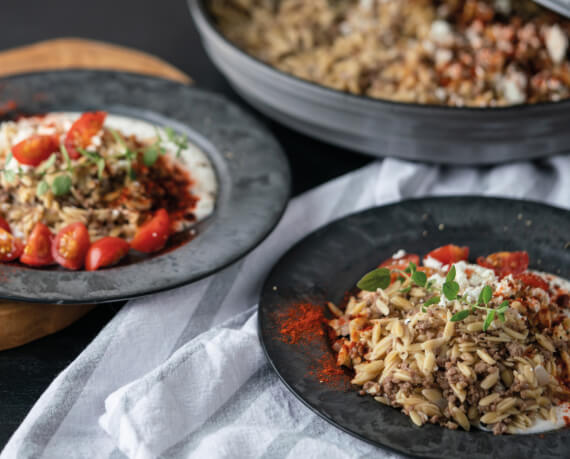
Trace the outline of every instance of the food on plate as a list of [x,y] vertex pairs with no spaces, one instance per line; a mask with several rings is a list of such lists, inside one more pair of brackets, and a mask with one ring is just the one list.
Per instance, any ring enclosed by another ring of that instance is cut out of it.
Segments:
[[171,128],[160,128],[142,121],[97,111],[81,113],[54,113],[20,118],[0,124],[0,262],[19,261],[27,266],[42,267],[58,264],[70,270],[95,270],[117,264],[131,249],[144,253],[154,253],[163,249],[172,235],[187,230],[213,212],[217,191],[217,184],[214,168],[201,150]]
[[[329,309],[336,317],[328,321],[338,365],[354,371],[352,383],[359,388],[361,394],[373,396],[376,401],[402,410],[418,427],[428,422],[452,429],[462,428],[468,431],[473,427],[491,431],[495,434],[541,432],[560,428],[570,423],[570,341],[569,282],[557,276],[528,270],[529,258],[527,252],[501,252],[478,258],[476,264],[468,263],[469,248],[450,245],[431,251],[423,260],[431,272],[427,273],[415,262],[419,257],[400,250],[385,264],[364,276],[358,283],[359,290],[342,307],[329,302]],[[396,260],[406,260],[408,264],[396,264]]]
[[244,51],[278,69],[309,81],[342,91],[374,98],[425,104],[488,107],[561,100],[570,97],[570,60],[568,56],[568,36],[570,32],[570,20],[537,5],[532,0],[341,0],[283,0],[279,1],[253,0],[209,0],[208,5],[221,32]]

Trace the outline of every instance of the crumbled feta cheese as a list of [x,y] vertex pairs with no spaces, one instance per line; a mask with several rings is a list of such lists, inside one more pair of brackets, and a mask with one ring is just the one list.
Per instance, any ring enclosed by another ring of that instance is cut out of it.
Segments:
[[449,46],[453,44],[453,34],[452,29],[449,23],[443,20],[435,20],[431,25],[430,34],[430,38],[436,43],[445,46]]
[[397,252],[392,255],[392,258],[395,259],[399,259],[403,258],[406,254],[406,251],[402,249],[399,249]]
[[434,258],[427,256],[429,257],[424,258],[423,261],[423,265],[426,267],[432,268],[438,270],[442,269],[443,264],[439,261]]
[[[496,282],[496,278],[495,274],[492,270],[484,268],[478,265],[469,264],[463,261],[454,264],[456,271],[455,281],[459,284],[460,288],[459,293],[465,297],[470,301],[475,302],[478,298],[483,286],[492,284]],[[437,273],[428,278],[436,286],[441,288],[446,279],[444,275]],[[441,297],[440,306],[446,306],[448,302],[443,295]],[[466,271],[468,268],[472,275],[468,277]],[[425,259],[423,265],[427,267]]]
[[568,38],[566,34],[561,29],[558,24],[554,24],[553,26],[548,29],[545,34],[546,44],[549,54],[553,62],[558,64],[562,62],[565,58],[568,46]]

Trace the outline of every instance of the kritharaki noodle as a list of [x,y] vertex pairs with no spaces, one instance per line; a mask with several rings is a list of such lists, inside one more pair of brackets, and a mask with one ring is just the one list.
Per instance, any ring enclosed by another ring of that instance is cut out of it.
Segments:
[[[491,430],[496,434],[509,433],[514,434],[546,431],[561,428],[569,418],[570,356],[568,352],[570,325],[568,281],[550,274],[527,271],[528,255],[524,252],[502,252],[477,261],[486,267],[460,260],[447,266],[432,258],[425,259],[423,267],[392,264],[405,253],[399,250],[387,268],[393,272],[378,269],[373,276],[366,276],[359,284],[364,290],[351,297],[344,308],[330,303],[329,309],[336,317],[328,322],[334,333],[333,348],[337,353],[337,364],[354,370],[353,383],[363,395],[370,395],[379,402],[400,409],[418,426],[429,422],[452,429],[473,427]],[[513,272],[506,274],[509,264],[501,264],[501,259],[516,260],[517,255],[521,261]],[[375,281],[384,285],[375,288]]]
[[374,98],[416,103],[459,106],[498,106],[559,100],[570,97],[570,64],[568,53],[569,20],[539,6],[530,0],[469,0],[465,1],[435,0],[209,0],[208,5],[221,32],[244,51],[280,70],[312,82],[338,90]]

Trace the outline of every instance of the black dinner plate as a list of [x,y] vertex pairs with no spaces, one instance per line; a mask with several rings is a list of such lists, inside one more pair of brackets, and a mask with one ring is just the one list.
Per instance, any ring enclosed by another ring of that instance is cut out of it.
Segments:
[[15,107],[11,112],[2,114],[4,119],[22,113],[28,114],[62,111],[104,110],[110,113],[144,120],[159,125],[170,126],[180,133],[185,134],[207,154],[215,169],[219,189],[214,213],[196,226],[197,236],[190,241],[177,247],[170,247],[154,256],[94,272],[79,271],[73,272],[57,269],[35,269],[15,264],[0,264],[0,298],[38,302],[61,303],[94,303],[126,299],[172,288],[200,279],[232,263],[259,244],[277,223],[286,205],[290,191],[290,175],[288,163],[280,147],[269,132],[251,116],[221,96],[164,79],[121,72],[70,70],[19,75],[0,79],[0,107]]
[[352,288],[360,277],[402,247],[412,253],[425,254],[433,248],[450,243],[470,246],[471,258],[502,250],[528,250],[532,268],[554,273],[567,278],[570,274],[570,254],[569,245],[570,211],[528,201],[475,197],[451,197],[410,200],[361,212],[336,221],[314,232],[295,246],[277,263],[264,284],[259,307],[260,337],[267,357],[286,386],[307,406],[334,425],[368,442],[414,456],[451,458],[522,457],[568,457],[570,430],[566,429],[539,435],[497,436],[481,431],[453,431],[430,424],[418,428],[400,411],[378,403],[368,396],[360,397],[354,389],[347,389],[347,378],[322,385],[313,373],[324,353],[332,353],[325,336],[310,344],[288,344],[279,339],[278,315],[300,301],[323,303],[327,300],[339,303],[346,292]]

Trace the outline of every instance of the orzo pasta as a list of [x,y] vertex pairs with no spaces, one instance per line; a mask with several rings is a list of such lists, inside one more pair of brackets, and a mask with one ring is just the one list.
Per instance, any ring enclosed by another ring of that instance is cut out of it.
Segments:
[[477,259],[477,264],[467,263],[468,248],[449,245],[432,251],[424,260],[424,266],[417,266],[418,257],[400,252],[361,279],[359,292],[350,298],[343,308],[330,303],[330,310],[336,317],[328,322],[336,337],[333,343],[338,365],[354,370],[352,382],[363,395],[369,395],[379,402],[400,409],[418,426],[430,422],[452,429],[473,427],[491,430],[496,434],[544,431],[562,427],[568,418],[570,389],[570,358],[569,353],[570,325],[568,281],[553,275],[529,271],[527,252],[501,252]]
[[[0,231],[0,261],[11,261],[17,258],[32,266],[45,266],[56,262],[71,269],[80,269],[87,262],[87,268],[95,269],[115,263],[131,248],[147,253],[160,250],[171,234],[187,229],[213,212],[217,189],[215,173],[207,157],[185,137],[168,128],[158,128],[142,121],[107,114],[103,112],[88,112],[83,114],[59,113],[26,117],[0,124],[0,212],[5,226]],[[91,246],[97,262],[88,262],[94,255],[86,256]]]
[[538,6],[530,0],[310,0],[210,0],[208,4],[221,32],[243,50],[276,68],[306,80],[339,90],[370,97],[397,101],[457,106],[497,106],[558,100],[570,97],[570,64],[568,53],[569,20]]

